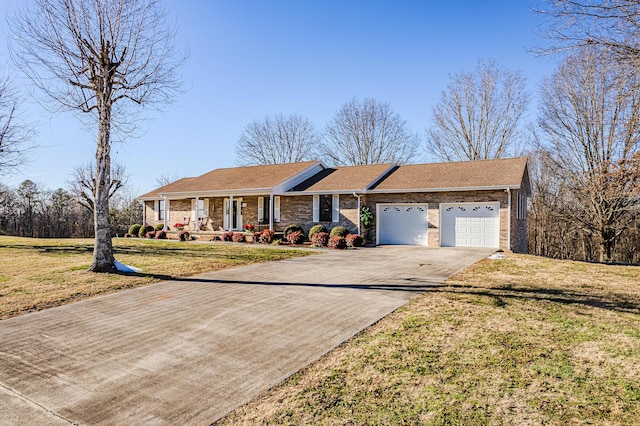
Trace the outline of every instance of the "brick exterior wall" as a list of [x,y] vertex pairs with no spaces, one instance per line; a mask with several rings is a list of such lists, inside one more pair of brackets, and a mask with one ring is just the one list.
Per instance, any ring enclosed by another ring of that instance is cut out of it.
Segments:
[[[428,247],[440,247],[440,203],[471,202],[500,202],[500,248],[509,252],[509,226],[508,193],[503,190],[491,191],[440,192],[432,193],[404,193],[366,194],[361,197],[362,206],[369,206],[375,215],[377,203],[428,203]],[[313,195],[280,196],[280,222],[274,222],[274,230],[281,232],[287,226],[293,223],[300,225],[307,234],[313,225],[320,223],[330,229],[338,225],[344,226],[352,232],[357,232],[358,224],[358,199],[350,194],[341,194],[339,198],[340,222],[313,222]],[[518,191],[511,191],[511,251],[526,253],[527,246],[526,242],[527,232],[526,210],[523,218],[517,218],[518,200]],[[209,198],[209,221],[204,231],[223,231],[224,197]],[[170,208],[168,224],[171,230],[176,222],[182,222],[184,217],[191,217],[191,198],[182,200],[170,200]],[[245,196],[233,198],[247,204],[242,209],[242,222],[258,225],[258,196]],[[154,201],[145,201],[146,223],[153,226],[163,221],[155,220]],[[376,217],[369,229],[361,228],[369,243],[376,243]],[[195,227],[192,221],[188,229],[193,231]]]
[[313,222],[313,196],[282,196],[280,201],[281,211],[280,222],[274,225],[275,231],[283,231],[285,227],[291,224],[299,224],[307,234],[313,225],[322,224],[329,230],[338,225],[346,227],[351,233],[356,233],[358,225],[357,223],[358,217],[357,198],[351,195],[339,194],[339,210],[340,214],[338,222]]
[[[440,203],[471,202],[500,202],[500,249],[509,251],[508,232],[509,215],[508,208],[508,194],[503,190],[497,191],[475,191],[453,192],[421,193],[368,194],[362,197],[362,205],[368,206],[375,214],[377,203],[428,203],[428,247],[440,247]],[[376,243],[376,218],[369,228],[367,237],[368,243]],[[521,240],[522,236],[513,234],[514,225],[512,220],[512,247],[521,248]],[[526,250],[526,219],[518,229],[524,228],[524,246]],[[512,204],[512,212],[514,212],[513,203]]]

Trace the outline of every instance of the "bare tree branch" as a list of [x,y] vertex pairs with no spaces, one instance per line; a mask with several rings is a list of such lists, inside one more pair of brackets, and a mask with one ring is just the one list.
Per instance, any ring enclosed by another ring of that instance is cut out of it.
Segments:
[[433,156],[444,161],[457,161],[499,158],[516,154],[521,120],[527,108],[530,98],[525,87],[525,79],[521,71],[509,71],[499,66],[492,60],[487,61],[479,60],[475,73],[462,73],[451,75],[451,81],[432,111],[432,126],[427,133],[427,151]]
[[11,81],[8,77],[4,78],[0,76],[0,175],[6,174],[16,167],[24,163],[26,152],[33,147],[28,143],[33,134],[32,130],[25,122],[21,121],[19,115],[20,99]]
[[247,124],[236,145],[236,162],[241,165],[259,165],[298,162],[313,159],[313,153],[319,143],[320,139],[312,122],[305,117],[297,114],[289,115],[280,114],[266,117],[262,120],[255,120]]
[[407,124],[399,115],[392,110],[390,104],[378,101],[372,98],[366,98],[362,101],[353,98],[342,106],[336,113],[334,117],[325,128],[325,141],[320,144],[319,151],[321,158],[325,159],[333,165],[357,165],[391,163],[405,164],[417,158],[420,141],[420,136],[409,131]]

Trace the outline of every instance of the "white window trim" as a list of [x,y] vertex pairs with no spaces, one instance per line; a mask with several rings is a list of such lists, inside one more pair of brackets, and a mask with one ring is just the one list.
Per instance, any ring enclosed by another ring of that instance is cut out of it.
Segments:
[[274,223],[275,222],[280,222],[280,215],[281,211],[280,206],[280,196],[274,196],[273,218]]

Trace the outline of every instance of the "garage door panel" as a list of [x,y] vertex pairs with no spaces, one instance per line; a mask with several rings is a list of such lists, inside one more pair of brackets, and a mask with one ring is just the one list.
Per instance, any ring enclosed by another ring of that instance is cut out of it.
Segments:
[[495,202],[488,202],[486,203],[446,203],[441,205],[441,246],[488,247],[499,247],[499,203]]
[[384,244],[413,245],[426,245],[427,241],[428,221],[426,204],[395,204],[391,205],[378,205],[378,244]]

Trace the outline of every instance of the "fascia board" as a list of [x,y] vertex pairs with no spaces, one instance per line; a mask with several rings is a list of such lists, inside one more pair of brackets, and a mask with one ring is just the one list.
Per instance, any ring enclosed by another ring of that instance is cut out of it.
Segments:
[[366,191],[367,194],[400,193],[415,192],[452,192],[475,191],[498,190],[512,189],[515,190],[520,189],[520,184],[516,185],[510,185],[488,186],[461,187],[439,188],[417,188],[395,189],[380,190],[376,189]]

